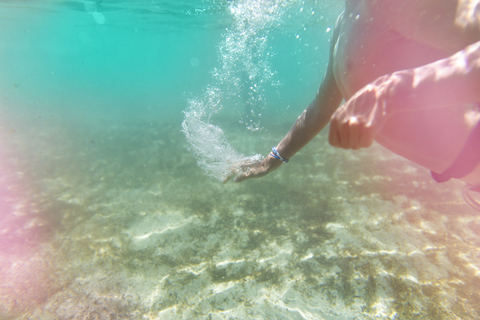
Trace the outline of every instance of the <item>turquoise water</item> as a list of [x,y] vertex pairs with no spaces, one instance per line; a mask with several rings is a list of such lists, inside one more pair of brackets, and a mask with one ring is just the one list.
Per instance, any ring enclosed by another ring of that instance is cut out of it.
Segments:
[[331,29],[343,5],[337,1],[206,1],[0,1],[0,319],[477,319],[480,315],[480,217],[462,201],[461,183],[453,181],[440,185],[433,182],[425,170],[377,146],[354,152],[330,148],[324,131],[280,170],[260,180],[221,184],[224,173],[221,161],[266,154],[282,138],[298,115],[314,97],[325,70]]

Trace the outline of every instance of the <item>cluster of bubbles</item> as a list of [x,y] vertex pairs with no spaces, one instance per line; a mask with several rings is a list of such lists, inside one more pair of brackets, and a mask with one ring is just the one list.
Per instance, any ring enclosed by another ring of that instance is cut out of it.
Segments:
[[261,1],[255,0],[233,0],[228,8],[232,18],[232,26],[227,29],[218,48],[220,67],[213,70],[213,84],[209,85],[202,96],[189,100],[189,107],[184,111],[185,118],[182,124],[184,133],[189,144],[190,149],[197,158],[199,166],[210,176],[222,181],[241,170],[241,165],[245,163],[257,162],[263,159],[261,155],[247,157],[237,152],[228,142],[222,129],[211,123],[211,117],[233,101],[240,101],[243,106],[243,113],[240,122],[245,124],[247,129],[251,131],[258,131],[262,129],[260,123],[261,113],[266,104],[265,87],[276,85],[269,61],[271,54],[267,52],[267,41],[269,32],[281,24],[283,15],[294,1],[272,0]]
[[248,157],[237,152],[228,142],[222,129],[208,122],[207,110],[208,106],[204,105],[210,100],[214,103],[219,103],[218,98],[215,96],[216,92],[215,88],[209,88],[207,95],[206,101],[194,100],[190,100],[190,108],[185,113],[185,119],[182,124],[184,133],[189,144],[190,151],[196,156],[198,165],[204,170],[206,174],[217,180],[224,182],[230,177],[240,172],[242,164],[257,162],[262,160],[262,156],[258,154],[253,156]]
[[97,24],[104,24],[106,20],[104,15],[97,10],[97,2],[95,1],[91,1],[85,0],[84,3],[84,7],[87,12],[93,16],[93,18]]

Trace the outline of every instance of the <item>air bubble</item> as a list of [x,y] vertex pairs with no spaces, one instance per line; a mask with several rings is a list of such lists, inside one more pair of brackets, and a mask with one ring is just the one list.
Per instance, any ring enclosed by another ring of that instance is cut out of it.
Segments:
[[85,1],[84,3],[84,7],[86,11],[90,14],[95,14],[93,13],[97,12],[97,3],[92,1]]
[[199,59],[197,57],[193,57],[190,59],[190,63],[192,67],[198,67],[200,63]]
[[99,12],[95,12],[94,14],[93,12],[93,17],[96,23],[99,24],[104,24],[106,20],[104,15],[103,14]]
[[97,24],[104,24],[106,20],[104,15],[101,13],[97,11],[97,2],[91,1],[84,1],[84,7],[87,12],[92,15],[94,19]]

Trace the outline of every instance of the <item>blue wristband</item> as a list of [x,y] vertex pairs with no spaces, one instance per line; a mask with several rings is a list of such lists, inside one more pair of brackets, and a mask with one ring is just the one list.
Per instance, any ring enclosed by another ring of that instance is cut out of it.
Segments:
[[273,147],[272,149],[272,153],[269,154],[271,155],[275,158],[283,162],[284,163],[288,163],[289,159],[286,159],[281,156],[280,155],[276,149],[276,147]]

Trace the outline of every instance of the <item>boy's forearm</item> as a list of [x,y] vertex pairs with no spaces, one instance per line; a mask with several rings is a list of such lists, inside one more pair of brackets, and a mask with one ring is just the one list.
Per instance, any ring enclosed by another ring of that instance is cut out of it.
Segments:
[[277,150],[283,157],[288,159],[294,155],[319,133],[329,122],[333,112],[337,109],[343,98],[335,82],[332,75],[327,75],[318,92],[316,97],[297,119],[289,131],[277,146]]

